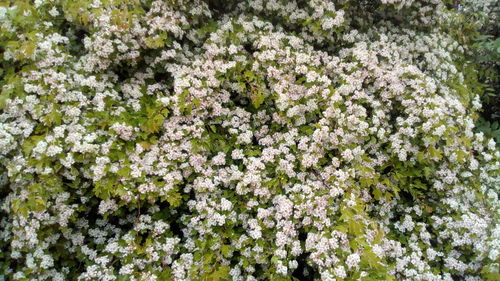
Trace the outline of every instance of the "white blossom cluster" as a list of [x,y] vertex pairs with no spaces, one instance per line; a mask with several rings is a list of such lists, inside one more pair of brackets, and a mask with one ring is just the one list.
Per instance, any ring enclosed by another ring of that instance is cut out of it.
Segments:
[[441,0],[382,0],[378,1],[282,0],[214,1],[190,0],[38,0],[0,8],[0,37],[2,57],[0,108],[0,273],[7,280],[417,280],[498,280],[500,264],[500,152],[496,143],[473,129],[480,105],[477,76],[466,58],[467,46],[447,30],[457,27],[456,14]]

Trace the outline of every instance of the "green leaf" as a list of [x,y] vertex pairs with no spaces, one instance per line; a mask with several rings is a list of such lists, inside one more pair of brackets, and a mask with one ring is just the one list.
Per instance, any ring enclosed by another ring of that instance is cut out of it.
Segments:
[[220,265],[218,269],[211,274],[209,276],[209,280],[217,281],[228,280],[229,280],[229,275],[230,267],[226,265]]
[[170,193],[167,198],[168,203],[173,207],[179,207],[182,203],[182,197],[180,193],[176,192],[172,193]]
[[57,110],[53,110],[51,113],[47,114],[44,118],[45,123],[48,125],[61,125],[62,113]]
[[378,267],[379,258],[376,256],[370,248],[366,248],[364,251],[363,256],[363,260],[372,268]]
[[373,193],[374,197],[376,200],[380,200],[380,199],[382,196],[382,191],[378,188],[374,188]]
[[225,257],[229,257],[232,252],[231,251],[231,246],[229,245],[222,245],[221,248],[221,252]]
[[251,102],[252,104],[255,108],[259,108],[265,100],[265,96],[263,92],[259,90],[253,90],[250,97],[251,98]]
[[118,170],[117,174],[121,176],[121,177],[128,178],[130,177],[131,172],[131,168],[127,166],[125,167],[124,167],[119,170]]
[[142,125],[142,129],[146,132],[150,133],[154,133],[158,132],[162,125],[165,118],[163,115],[158,113],[147,119],[147,121]]

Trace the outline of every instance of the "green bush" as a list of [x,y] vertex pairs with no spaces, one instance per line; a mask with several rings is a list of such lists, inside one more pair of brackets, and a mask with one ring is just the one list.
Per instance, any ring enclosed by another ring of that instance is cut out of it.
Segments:
[[[498,124],[476,126],[485,85],[475,46],[481,24],[469,21],[466,14],[478,15],[469,1],[403,0],[356,1],[290,0],[207,1],[193,0],[39,0],[1,2],[0,14],[0,226],[0,280],[480,280],[499,280],[500,230],[499,218],[500,152],[493,138],[498,138]],[[479,43],[487,54],[490,43]]]

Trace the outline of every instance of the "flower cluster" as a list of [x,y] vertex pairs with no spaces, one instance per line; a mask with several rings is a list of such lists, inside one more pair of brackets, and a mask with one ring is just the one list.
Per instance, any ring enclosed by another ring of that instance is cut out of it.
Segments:
[[13,280],[314,280],[498,280],[500,263],[500,152],[496,143],[474,130],[480,86],[472,64],[466,61],[468,46],[447,31],[462,23],[446,1],[383,0],[379,1],[277,0],[220,1],[156,0],[39,0],[14,3],[0,9],[0,46],[2,50],[0,80],[0,276]]

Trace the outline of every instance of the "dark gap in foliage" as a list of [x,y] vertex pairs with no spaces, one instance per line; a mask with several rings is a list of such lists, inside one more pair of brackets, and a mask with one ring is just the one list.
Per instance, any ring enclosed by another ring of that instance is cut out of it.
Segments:
[[301,281],[313,281],[316,274],[314,268],[307,264],[307,259],[309,255],[309,253],[304,253],[300,255],[299,255],[296,260],[297,260],[298,266],[292,273],[292,277],[294,277]]
[[170,81],[172,80],[172,76],[171,76],[170,72],[158,70],[158,71],[155,72],[154,77],[154,81],[157,82],[163,82]]
[[145,11],[143,12],[148,13],[150,11],[151,5],[151,1],[141,1],[140,6],[141,4],[141,8]]
[[388,166],[384,168],[381,173],[383,175],[388,175],[393,169],[393,167],[392,166]]
[[113,71],[117,76],[118,77],[118,81],[116,82],[123,82],[133,77],[133,74],[137,71],[136,69],[132,69],[130,66],[124,65],[121,63],[114,68]]
[[248,106],[250,102],[249,98],[238,95],[232,99],[235,105],[244,108]]
[[253,47],[252,43],[247,43],[243,44],[243,46],[244,50],[250,54],[252,54],[257,50]]
[[307,7],[308,5],[309,0],[296,0],[297,6],[299,9],[303,9]]
[[[307,258],[308,258],[310,254],[306,252],[301,253],[296,259],[298,266],[292,273],[292,277],[294,277],[302,281],[310,281],[314,280],[316,273],[315,269],[308,264],[307,263]],[[301,243],[305,243],[305,242],[307,238],[307,231],[303,229],[299,229],[298,234],[298,238]]]
[[415,199],[411,194],[411,193],[405,190],[401,190],[399,193],[400,199],[404,202],[414,202],[414,198]]
[[253,135],[252,138],[252,143],[254,146],[258,146],[259,144],[259,143],[255,135]]
[[181,224],[180,224],[178,219],[174,219],[169,222],[170,226],[170,229],[175,237],[179,237],[179,238],[183,237],[183,234]]
[[89,32],[86,27],[80,24],[75,24],[74,22],[70,22],[66,19],[63,19],[61,25],[60,23],[61,29],[61,33],[69,39],[70,43],[65,46],[65,47],[71,55],[77,57],[82,55],[85,53],[85,49],[83,41],[85,38],[89,36]]
[[305,242],[307,238],[307,234],[306,231],[302,230],[299,230],[299,236],[298,234],[299,241],[304,242]]
[[4,198],[9,194],[11,190],[10,191],[9,183],[7,175],[7,171],[6,167],[0,164],[0,198]]
[[238,3],[238,1],[232,0],[206,0],[207,3],[209,8],[212,12],[212,14],[216,19],[220,18],[226,14],[227,14],[233,11]]

